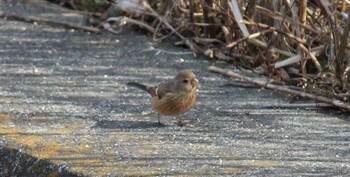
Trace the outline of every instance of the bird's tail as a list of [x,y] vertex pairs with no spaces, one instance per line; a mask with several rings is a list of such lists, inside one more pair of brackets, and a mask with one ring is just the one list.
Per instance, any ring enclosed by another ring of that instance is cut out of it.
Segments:
[[135,82],[128,82],[127,85],[130,86],[140,89],[144,91],[149,92],[149,90],[147,86],[146,85]]

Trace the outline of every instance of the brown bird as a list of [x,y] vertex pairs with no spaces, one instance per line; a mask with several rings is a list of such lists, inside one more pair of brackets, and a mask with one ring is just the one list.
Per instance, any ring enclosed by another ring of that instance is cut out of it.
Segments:
[[160,114],[167,116],[176,116],[178,123],[180,126],[184,125],[180,116],[181,114],[190,110],[195,103],[196,99],[196,93],[199,83],[195,76],[193,72],[189,70],[181,70],[172,80],[165,83],[160,84],[156,86],[148,86],[135,82],[130,82],[126,84],[129,86],[136,87],[149,93],[152,97],[152,105],[154,109],[158,112],[158,123],[162,125],[160,121]]

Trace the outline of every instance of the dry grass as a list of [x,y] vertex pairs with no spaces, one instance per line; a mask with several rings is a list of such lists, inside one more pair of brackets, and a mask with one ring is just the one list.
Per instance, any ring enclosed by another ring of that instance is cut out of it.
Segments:
[[[127,14],[145,24],[152,26],[155,30],[150,30],[154,36],[154,40],[160,41],[172,36],[177,36],[176,45],[185,45],[193,51],[218,60],[224,60],[244,68],[260,72],[274,79],[290,84],[299,85],[305,88],[311,87],[316,88],[330,87],[334,96],[343,100],[348,98],[349,81],[347,76],[349,72],[349,46],[348,37],[350,21],[347,17],[349,9],[349,1],[342,0],[336,1],[308,1],[304,0],[298,1],[287,0],[283,1],[275,0],[260,1],[246,0],[237,1],[217,0],[167,0],[150,1],[134,0],[129,2]],[[125,2],[120,0],[114,6],[121,9],[118,3]]]

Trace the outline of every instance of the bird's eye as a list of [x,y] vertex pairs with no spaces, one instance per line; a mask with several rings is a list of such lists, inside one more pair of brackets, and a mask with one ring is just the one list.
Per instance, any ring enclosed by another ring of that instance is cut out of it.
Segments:
[[183,81],[184,83],[188,83],[190,81],[188,79],[184,79]]

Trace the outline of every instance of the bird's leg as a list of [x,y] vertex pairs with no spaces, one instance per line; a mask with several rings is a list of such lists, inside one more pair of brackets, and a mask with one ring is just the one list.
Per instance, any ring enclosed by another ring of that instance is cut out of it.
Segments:
[[179,115],[177,116],[176,117],[177,121],[177,125],[182,126],[186,125],[185,124],[182,120],[180,115]]
[[160,114],[158,113],[157,112],[158,116],[158,124],[161,126],[165,126],[165,124],[161,123],[160,120]]
[[158,123],[161,124],[162,124],[160,121],[160,115],[161,114],[157,113],[158,117]]

